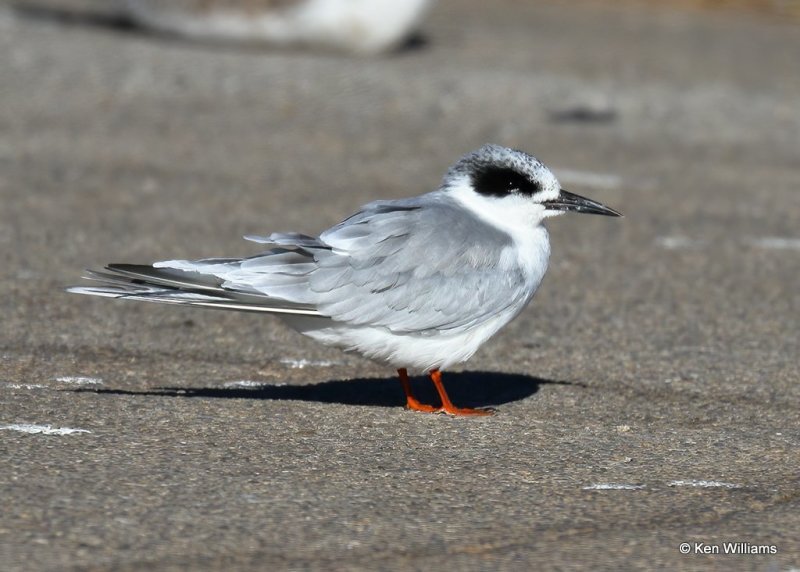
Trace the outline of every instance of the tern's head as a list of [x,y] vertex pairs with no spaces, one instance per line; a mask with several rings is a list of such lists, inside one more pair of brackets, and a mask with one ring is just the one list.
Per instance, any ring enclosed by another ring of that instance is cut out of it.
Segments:
[[488,144],[475,151],[464,156],[448,170],[441,186],[444,190],[454,193],[471,208],[479,211],[490,210],[512,214],[517,218],[521,217],[537,223],[545,218],[562,214],[569,211],[612,216],[622,216],[618,212],[590,199],[563,190],[553,173],[536,158],[524,152],[496,145]]

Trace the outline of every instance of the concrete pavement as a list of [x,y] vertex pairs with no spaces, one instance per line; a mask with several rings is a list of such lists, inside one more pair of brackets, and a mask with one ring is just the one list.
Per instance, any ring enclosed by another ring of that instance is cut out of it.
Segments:
[[[103,17],[65,19],[61,11],[0,11],[0,185],[0,253],[5,271],[0,300],[0,488],[0,561],[2,570],[242,570],[619,569],[788,570],[800,567],[798,315],[800,308],[800,109],[799,38],[797,25],[744,14],[561,3],[552,6],[441,1],[425,26],[425,43],[380,60],[206,46],[139,34]],[[492,418],[457,419],[404,412],[401,388],[387,368],[312,343],[271,318],[121,303],[62,294],[87,265],[257,253],[240,235],[276,231],[320,232],[371,199],[413,195],[433,188],[456,156],[489,141],[527,149],[551,166],[567,188],[623,210],[627,218],[565,217],[551,222],[552,266],[532,306],[446,381],[457,404],[497,406]],[[770,547],[767,554],[700,554],[727,541]]]

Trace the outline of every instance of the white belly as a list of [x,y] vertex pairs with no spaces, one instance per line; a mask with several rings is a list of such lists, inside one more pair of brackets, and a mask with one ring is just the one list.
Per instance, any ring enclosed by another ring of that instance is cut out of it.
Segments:
[[473,326],[457,329],[444,333],[436,331],[413,333],[396,333],[387,328],[365,325],[352,325],[345,322],[337,322],[325,317],[316,317],[297,315],[286,315],[280,316],[286,323],[301,333],[324,344],[360,353],[366,357],[399,368],[407,368],[413,371],[427,372],[433,369],[444,369],[467,360],[494,334],[518,315],[530,301],[541,282],[546,271],[550,252],[547,232],[542,226],[527,231],[518,239],[515,254],[518,259],[508,262],[523,271],[525,281],[521,296],[516,297],[516,302],[502,311]]
[[416,372],[427,372],[433,369],[446,369],[455,364],[461,363],[469,359],[483,343],[517,315],[518,311],[506,311],[467,331],[447,335],[441,334],[426,335],[414,334],[396,334],[383,327],[354,326],[324,318],[301,316],[280,316],[286,323],[301,333],[321,343],[345,350],[358,352],[368,358],[390,365],[395,368],[407,368]]

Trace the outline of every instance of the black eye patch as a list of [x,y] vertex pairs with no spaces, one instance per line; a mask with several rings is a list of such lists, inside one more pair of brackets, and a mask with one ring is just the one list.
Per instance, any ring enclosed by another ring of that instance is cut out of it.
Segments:
[[505,167],[488,166],[488,167],[479,168],[472,174],[472,183],[477,193],[487,196],[496,196],[500,197],[515,193],[527,195],[532,195],[542,190],[541,185],[531,181],[526,177],[512,169]]

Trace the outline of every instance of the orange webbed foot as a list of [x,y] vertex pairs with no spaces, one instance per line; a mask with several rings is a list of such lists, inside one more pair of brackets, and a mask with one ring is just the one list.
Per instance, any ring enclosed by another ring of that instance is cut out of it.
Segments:
[[414,411],[429,413],[437,413],[442,409],[426,404],[422,403],[412,397],[413,398],[407,398],[406,409]]
[[417,400],[413,394],[407,372],[407,369],[398,369],[398,374],[406,396],[406,408],[410,410],[428,413],[442,413],[453,416],[487,416],[492,415],[496,412],[490,408],[475,408],[457,407],[451,402],[442,382],[440,370],[432,370],[429,375],[439,394],[442,404],[440,407],[424,404]]
[[454,416],[490,416],[495,414],[495,410],[490,408],[479,408],[455,407],[451,403],[449,407],[442,406],[435,411]]
[[397,370],[406,398],[406,408],[410,410],[429,413],[434,413],[438,411],[438,408],[430,405],[424,404],[417,400],[412,391],[406,368]]

